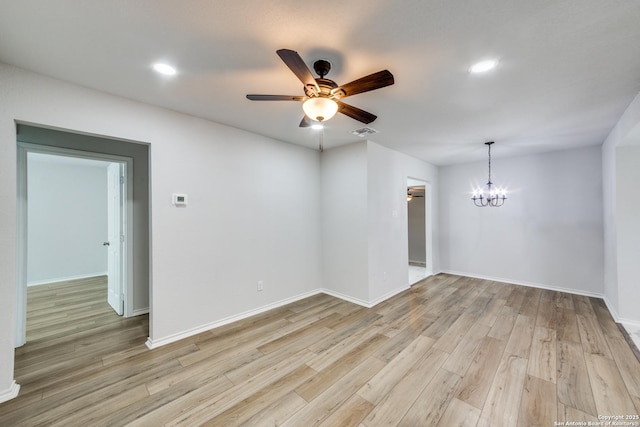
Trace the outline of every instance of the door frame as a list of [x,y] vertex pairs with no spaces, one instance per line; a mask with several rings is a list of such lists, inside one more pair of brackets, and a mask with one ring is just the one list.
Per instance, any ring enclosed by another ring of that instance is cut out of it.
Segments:
[[17,255],[17,278],[16,283],[17,289],[16,298],[17,304],[15,328],[16,330],[14,347],[20,347],[26,343],[27,286],[27,240],[28,232],[27,227],[28,221],[27,156],[29,152],[105,161],[119,162],[123,164],[124,176],[125,205],[124,210],[126,218],[122,219],[125,224],[125,236],[124,241],[125,255],[122,260],[125,265],[123,269],[123,274],[124,317],[130,317],[133,312],[133,288],[132,284],[133,272],[133,221],[133,179],[133,158],[43,145],[33,143],[17,142]]
[[[424,199],[425,205],[425,240],[426,262],[426,275],[428,277],[434,274],[433,265],[433,196],[432,183],[424,179],[407,176],[405,183],[405,191],[409,186],[409,182],[412,181],[425,186],[425,195]],[[405,234],[408,240],[409,227],[407,220]],[[407,266],[408,264],[408,250],[407,252]],[[406,193],[402,195],[405,197]]]

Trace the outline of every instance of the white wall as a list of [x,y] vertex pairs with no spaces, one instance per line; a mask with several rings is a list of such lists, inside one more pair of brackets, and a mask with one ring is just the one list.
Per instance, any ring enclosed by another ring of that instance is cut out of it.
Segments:
[[369,300],[368,275],[367,196],[367,142],[363,141],[358,143],[326,150],[321,154],[322,178],[321,184],[323,267],[324,287],[330,292],[366,305]]
[[[320,237],[319,224],[320,200],[319,193],[320,165],[318,152],[200,119],[69,84],[0,64],[0,197],[3,201],[0,211],[0,365],[0,394],[13,388],[13,350],[16,301],[16,121],[150,144],[152,232],[152,278],[150,334],[152,342],[162,342],[234,316],[321,288]],[[179,209],[171,205],[171,195],[175,191],[189,194],[189,207]],[[256,280],[264,280],[264,291],[256,292]]]
[[[635,149],[640,143],[640,94],[638,94],[614,127],[602,147],[604,196],[603,200],[605,247],[605,298],[609,307],[617,321],[640,325],[640,312],[637,307],[640,296],[638,291],[637,276],[633,277],[634,266],[637,262],[637,249],[640,244],[640,223],[637,218],[637,179],[634,186],[629,180],[637,176],[637,153]],[[622,159],[625,153],[629,154],[629,159]]]
[[440,215],[441,237],[440,247],[443,270],[457,273],[558,289],[564,289],[579,293],[599,295],[603,294],[603,244],[602,183],[600,147],[586,148],[511,158],[492,159],[493,183],[509,187],[509,197],[504,206],[497,208],[478,208],[470,201],[472,185],[486,179],[487,161],[440,168]]
[[632,321],[640,323],[640,238],[640,199],[638,190],[640,181],[640,138],[637,146],[619,146],[616,150],[616,193],[621,196],[617,198],[616,207],[617,228],[618,232],[617,243],[617,259],[618,267],[617,276],[618,286],[621,298],[618,302],[618,314],[622,320]]
[[[368,141],[365,141],[327,150],[321,156],[322,167],[323,257],[324,286],[328,291],[367,306],[371,306],[408,287],[408,247],[406,190],[408,177],[419,179],[437,186],[437,167]],[[434,213],[433,228],[437,231],[437,219]]]
[[107,274],[107,252],[102,243],[107,240],[107,162],[71,158],[35,153],[28,153],[28,246],[27,283],[31,285]]
[[[426,162],[419,160],[369,141],[367,145],[368,217],[369,300],[371,305],[379,302],[398,292],[408,288],[408,221],[406,197],[407,185],[407,178],[414,178],[430,184],[434,199],[437,200],[438,168]],[[433,211],[432,220],[432,227],[434,247],[433,271],[437,272],[440,268],[437,245],[440,226],[437,213]]]

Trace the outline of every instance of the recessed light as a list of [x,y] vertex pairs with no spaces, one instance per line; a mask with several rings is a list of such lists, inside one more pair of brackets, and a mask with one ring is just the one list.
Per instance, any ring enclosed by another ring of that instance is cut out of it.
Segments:
[[481,73],[486,72],[496,67],[498,61],[494,60],[484,60],[475,64],[470,68],[470,72],[475,73]]
[[312,129],[319,130],[323,129],[325,127],[322,124],[318,123],[314,124],[312,124],[311,127]]
[[163,63],[156,63],[154,64],[153,65],[153,69],[157,72],[161,74],[171,76],[176,74],[177,72],[175,68],[167,64]]

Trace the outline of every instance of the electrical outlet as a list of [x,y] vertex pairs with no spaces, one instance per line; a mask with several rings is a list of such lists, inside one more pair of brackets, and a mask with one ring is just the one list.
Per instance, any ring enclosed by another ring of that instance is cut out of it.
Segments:
[[264,284],[262,280],[261,280],[257,282],[257,289],[258,291],[262,291],[264,286]]

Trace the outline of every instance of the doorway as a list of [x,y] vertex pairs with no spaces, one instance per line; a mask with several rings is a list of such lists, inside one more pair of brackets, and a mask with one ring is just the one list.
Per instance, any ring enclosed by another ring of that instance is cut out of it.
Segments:
[[407,218],[408,252],[408,273],[409,285],[412,285],[432,275],[432,259],[430,218],[431,220],[431,190],[428,182],[412,178],[407,178]]
[[[129,295],[132,269],[131,251],[127,250],[131,246],[132,184],[128,177],[132,170],[132,158],[72,150],[26,143],[18,143],[18,218],[19,248],[18,257],[19,269],[18,306],[16,347],[25,345],[27,337],[27,288],[45,283],[67,283],[102,276],[108,284],[104,299],[118,315],[128,316],[126,301]],[[91,211],[85,203],[84,213],[77,203],[79,197],[90,197],[91,190],[98,194],[94,202],[101,206],[102,212]],[[72,172],[85,171],[86,187],[69,185],[69,179],[77,179]],[[75,248],[73,257],[65,256],[65,248]],[[43,183],[47,179],[57,181],[58,187]],[[36,192],[38,188],[47,190],[46,194]],[[89,173],[93,167],[98,171]],[[96,225],[95,220],[104,222]],[[89,188],[91,183],[98,186]],[[95,181],[89,177],[98,177]]]

